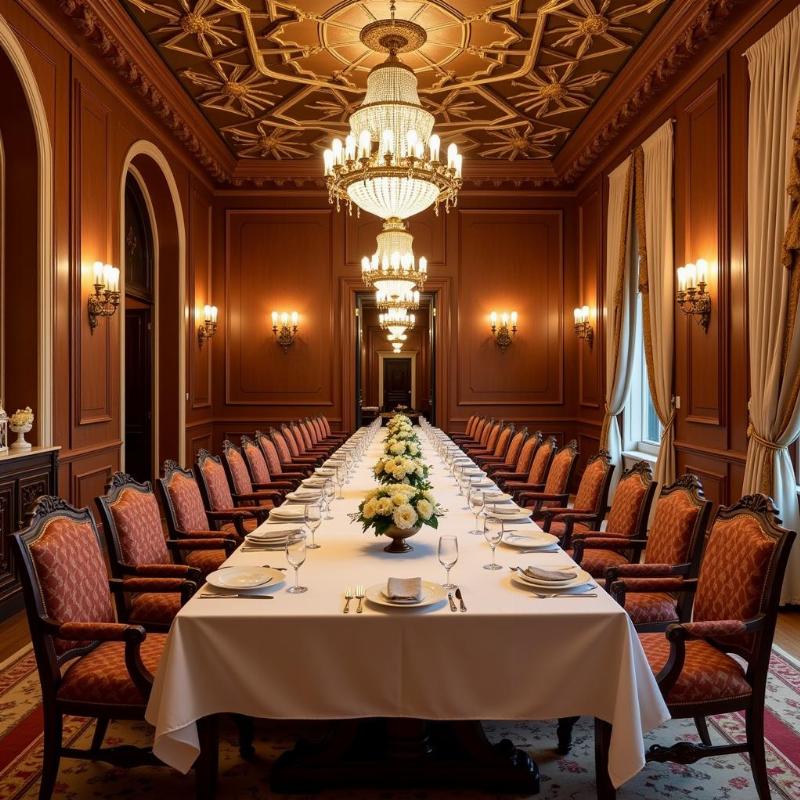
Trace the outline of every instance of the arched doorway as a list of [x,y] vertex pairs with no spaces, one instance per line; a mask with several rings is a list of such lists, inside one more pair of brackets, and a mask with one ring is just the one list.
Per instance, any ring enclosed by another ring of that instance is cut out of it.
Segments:
[[141,479],[155,477],[163,459],[172,458],[182,462],[185,451],[185,372],[186,313],[185,304],[185,231],[183,211],[176,183],[167,159],[154,144],[140,140],[131,147],[125,161],[120,190],[121,221],[120,262],[125,265],[121,302],[125,323],[121,341],[122,425],[126,442],[122,453],[123,468]]
[[54,265],[52,246],[52,150],[46,113],[33,72],[21,46],[7,22],[0,15],[0,83],[3,87],[3,102],[0,106],[0,138],[3,156],[0,180],[5,201],[0,201],[0,307],[0,385],[5,406],[12,411],[23,405],[33,405],[36,417],[30,439],[39,445],[52,444],[53,362],[52,328],[53,324],[52,290]]

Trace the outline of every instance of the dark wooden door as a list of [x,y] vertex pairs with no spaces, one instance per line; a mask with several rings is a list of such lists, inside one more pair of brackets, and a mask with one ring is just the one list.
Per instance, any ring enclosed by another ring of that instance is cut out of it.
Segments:
[[383,380],[384,389],[383,394],[383,405],[385,410],[392,410],[398,405],[411,406],[411,358],[385,358],[383,362],[384,373]]
[[150,307],[126,308],[125,317],[125,465],[126,471],[139,481],[152,480],[152,441],[152,328]]

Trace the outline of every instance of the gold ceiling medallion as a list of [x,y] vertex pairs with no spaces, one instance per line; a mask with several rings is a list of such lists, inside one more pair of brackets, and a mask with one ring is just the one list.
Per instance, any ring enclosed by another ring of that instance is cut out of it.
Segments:
[[388,20],[378,20],[365,26],[358,37],[364,45],[375,52],[383,52],[389,54],[412,52],[423,46],[427,40],[427,34],[421,26],[410,21],[404,20],[392,19]]

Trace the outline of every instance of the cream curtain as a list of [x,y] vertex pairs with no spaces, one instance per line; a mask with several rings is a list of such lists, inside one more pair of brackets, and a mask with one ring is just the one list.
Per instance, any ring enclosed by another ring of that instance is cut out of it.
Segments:
[[[783,245],[792,215],[792,198],[788,190],[794,155],[794,135],[800,98],[800,8],[795,9],[747,51],[751,84],[749,110],[748,171],[748,264],[747,269],[750,378],[750,434],[743,492],[764,492],[773,496],[786,526],[797,531],[800,527],[795,471],[787,447],[800,436],[800,326],[796,325],[798,280]],[[800,547],[794,545],[783,589],[782,601],[800,603]]]
[[663,427],[655,475],[661,486],[675,480],[673,374],[674,289],[673,284],[673,224],[672,201],[673,175],[673,128],[671,119],[649,137],[635,153],[635,192],[639,263],[639,288],[642,298],[644,350],[650,391],[656,413]]
[[632,365],[635,349],[636,303],[636,254],[633,247],[633,157],[629,157],[609,175],[609,196],[608,205],[605,302],[606,360],[606,387],[605,408],[600,447],[608,450],[615,468],[615,475],[612,484],[612,495],[621,470],[622,454],[622,442],[617,418],[624,408],[629,392]]

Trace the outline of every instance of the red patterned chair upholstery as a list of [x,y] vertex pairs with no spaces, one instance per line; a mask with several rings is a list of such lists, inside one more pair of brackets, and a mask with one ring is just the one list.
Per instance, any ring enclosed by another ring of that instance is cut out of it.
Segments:
[[609,452],[600,449],[599,453],[589,459],[580,481],[572,507],[549,507],[541,510],[542,529],[559,537],[563,547],[569,547],[573,530],[576,523],[580,524],[583,530],[597,529],[605,514],[609,490],[614,471]]
[[261,450],[266,462],[271,476],[278,480],[287,480],[292,482],[296,485],[305,477],[313,471],[313,468],[306,465],[299,465],[294,469],[285,469],[281,461],[279,452],[273,440],[266,434],[258,430],[255,433],[255,440]]
[[[220,457],[214,456],[205,449],[200,449],[197,454],[197,459],[194,465],[194,473],[197,480],[205,508],[210,511],[226,514],[233,514],[238,512],[241,516],[237,520],[245,532],[250,532],[267,519],[272,506],[254,504],[249,497],[237,502],[233,496],[226,472]],[[231,524],[223,525],[223,530],[230,530]],[[239,533],[240,528],[235,522],[233,528]],[[249,505],[243,505],[239,503],[249,503]]]
[[[536,431],[533,435],[526,439],[518,455],[516,464],[509,466],[503,464],[497,465],[489,465],[486,469],[487,473],[501,488],[505,488],[506,483],[514,481],[521,482],[528,481],[534,459],[543,441],[542,431]],[[545,475],[549,462],[542,464],[541,476]],[[555,451],[550,450],[550,456]]]
[[[221,565],[236,546],[230,537],[165,539],[158,502],[149,483],[140,483],[125,473],[116,472],[106,487],[106,494],[94,499],[103,525],[112,575],[121,579],[129,576],[182,578],[197,583],[201,577]],[[153,630],[167,630],[182,604],[182,597],[178,593],[143,592],[116,596],[118,617]]]
[[[623,473],[616,488],[606,520],[605,530],[573,530],[569,541],[565,541],[568,553],[587,571],[595,577],[603,578],[609,567],[639,561],[647,536],[647,528],[651,506],[656,487],[650,464],[639,460]],[[617,546],[602,548],[593,545],[612,542]],[[590,540],[590,546],[586,547],[585,540]]]
[[289,471],[305,471],[307,475],[313,472],[318,462],[318,458],[306,459],[293,456],[290,446],[284,434],[275,428],[270,428],[269,435],[277,450],[281,466]]
[[266,460],[261,449],[253,439],[245,435],[241,437],[241,452],[247,465],[253,486],[259,489],[269,489],[279,492],[284,495],[295,487],[297,481],[287,480],[273,480]]
[[520,485],[513,483],[507,484],[509,491],[513,491],[519,504],[527,508],[533,509],[532,520],[542,520],[542,510],[549,505],[562,508],[566,507],[569,495],[568,486],[578,458],[578,448],[576,440],[571,440],[552,456],[546,479],[544,483],[531,482],[527,484]]
[[235,505],[246,502],[271,508],[283,502],[284,493],[272,487],[253,483],[243,452],[227,439],[223,443],[223,454],[222,461],[232,494]]
[[[609,567],[605,574],[607,590],[619,579],[636,578],[652,578],[695,577],[698,571],[705,533],[712,504],[704,498],[701,482],[694,474],[683,474],[675,483],[663,488],[658,499],[647,539],[636,543],[646,547],[641,563],[625,563]],[[664,630],[668,624],[688,618],[688,607],[691,603],[691,594],[676,595],[666,591],[653,592],[637,592],[620,598],[634,623],[639,631]],[[576,549],[624,549],[628,543],[613,538],[609,540],[601,535],[598,539],[587,537],[576,542]]]
[[[704,744],[680,742],[670,747],[652,746],[646,755],[647,761],[691,763],[700,758],[743,752],[748,754],[759,799],[766,800],[770,797],[764,746],[764,709],[765,689],[782,582],[795,533],[782,528],[771,499],[763,495],[748,495],[730,507],[720,507],[712,525],[698,578],[625,578],[611,585],[615,593],[666,591],[693,594],[691,617],[668,627],[666,632],[638,634],[672,718],[694,718]],[[744,711],[746,741],[712,745],[707,733],[706,716]],[[607,763],[607,751],[598,751],[604,767]],[[731,654],[744,660],[744,667]]]
[[[119,767],[156,763],[150,751],[131,747],[102,747],[110,719],[143,719],[145,707],[166,640],[164,633],[147,633],[143,627],[116,620],[111,592],[176,592],[188,598],[197,586],[179,577],[144,577],[108,578],[99,536],[89,509],[76,509],[58,497],[40,496],[31,511],[28,527],[12,536],[25,599],[28,621],[41,683],[44,719],[43,767],[39,793],[40,800],[51,798],[62,756],[104,761]],[[62,723],[64,714],[97,719],[92,745],[88,750],[63,746]]]
[[315,445],[307,431],[304,431],[301,421],[293,421],[287,426],[290,432],[293,436],[298,448],[298,455],[307,457],[318,456],[322,458],[327,458],[336,447],[334,444],[319,445]]
[[502,455],[484,456],[477,460],[480,466],[486,470],[500,471],[504,469],[508,471],[513,470],[517,463],[523,446],[528,438],[528,432],[526,426],[518,431],[513,432],[513,426],[508,426],[512,428],[513,435],[510,435],[508,443]]
[[322,416],[316,418],[322,427],[323,438],[327,440],[337,440],[340,442],[347,440],[350,436],[346,431],[333,431],[327,418]]
[[319,465],[329,454],[328,448],[311,450],[307,450],[301,431],[295,423],[282,425],[281,430],[289,446],[293,459],[307,459],[309,462],[313,460],[315,464]]
[[486,462],[485,459],[503,459],[509,447],[514,431],[513,423],[500,428],[493,447],[487,441],[487,448],[482,451],[473,451],[469,453],[475,462],[481,465],[494,462]]
[[211,510],[205,507],[201,490],[193,471],[181,468],[174,460],[166,460],[163,465],[163,475],[156,481],[165,514],[170,539],[217,537],[231,537],[235,544],[239,544],[247,531],[245,523],[250,517],[248,513],[239,509],[220,511]]

